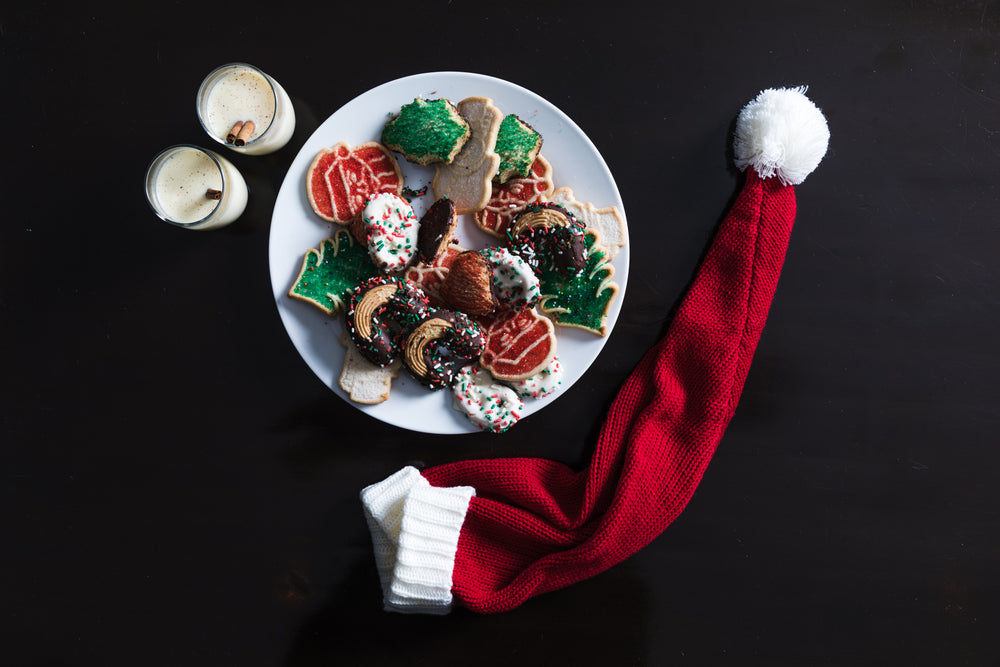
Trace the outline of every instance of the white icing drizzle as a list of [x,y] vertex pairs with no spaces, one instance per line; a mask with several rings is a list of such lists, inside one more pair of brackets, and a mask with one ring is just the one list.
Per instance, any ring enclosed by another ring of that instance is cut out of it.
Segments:
[[409,264],[417,250],[417,239],[420,221],[407,201],[392,193],[379,193],[369,199],[362,212],[368,243],[369,254],[376,265],[386,271],[398,271],[403,269]]

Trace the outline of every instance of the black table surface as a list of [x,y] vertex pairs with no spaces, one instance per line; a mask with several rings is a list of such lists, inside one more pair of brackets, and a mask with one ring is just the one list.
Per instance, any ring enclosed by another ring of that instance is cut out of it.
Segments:
[[[996,2],[917,2],[613,4],[381,3],[166,4],[134,10],[90,6],[0,8],[4,146],[0,240],[3,402],[0,411],[0,663],[13,665],[762,664],[1000,664],[1000,469],[998,377],[1000,214],[1000,7]],[[631,269],[620,318],[598,360],[564,396],[505,435],[423,435],[387,425],[357,411],[325,386],[298,355],[278,317],[268,271],[268,232],[277,191],[296,153],[322,121],[361,92],[401,76],[445,69],[489,74],[531,89],[570,115],[596,145],[614,174],[629,216]],[[642,354],[660,338],[741,178],[730,163],[731,126],[741,106],[766,87],[803,84],[826,114],[833,138],[819,169],[797,189],[798,215],[780,284],[739,408],[694,498],[677,521],[638,554],[593,579],[535,598],[512,612],[485,616],[458,609],[445,618],[385,614],[358,491],[404,465],[503,456],[545,457],[584,468],[607,406]],[[214,66],[247,61],[274,75],[291,94],[299,123],[288,147],[265,157],[232,156],[252,189],[244,217],[226,229],[198,234],[158,222],[143,199],[142,176],[153,154],[172,143],[208,144],[193,110],[198,83]]]

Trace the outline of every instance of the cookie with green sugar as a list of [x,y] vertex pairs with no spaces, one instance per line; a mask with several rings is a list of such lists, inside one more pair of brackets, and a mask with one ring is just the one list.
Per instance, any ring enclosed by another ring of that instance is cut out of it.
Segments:
[[318,249],[309,249],[305,254],[300,272],[288,293],[290,297],[310,303],[330,315],[335,315],[343,309],[351,291],[361,282],[378,274],[365,245],[357,243],[347,229],[337,229],[332,237],[322,240]]
[[413,102],[402,106],[399,113],[392,117],[383,128],[381,142],[390,149],[402,154],[408,161],[421,165],[451,162],[466,143],[471,134],[470,125],[459,113],[456,107],[446,99],[426,100],[417,97]]
[[600,243],[599,234],[592,229],[585,233],[584,241],[588,251],[586,267],[578,273],[565,274],[553,267],[544,268],[537,273],[541,286],[541,300],[538,307],[557,325],[581,328],[602,336],[607,334],[607,317],[611,304],[619,290],[617,283],[613,282],[614,268],[607,260],[606,251]]
[[503,183],[515,177],[528,177],[531,173],[532,165],[539,152],[542,145],[542,138],[540,134],[514,114],[509,114],[502,120],[498,133],[495,150],[501,156],[501,162],[494,180],[499,183]]

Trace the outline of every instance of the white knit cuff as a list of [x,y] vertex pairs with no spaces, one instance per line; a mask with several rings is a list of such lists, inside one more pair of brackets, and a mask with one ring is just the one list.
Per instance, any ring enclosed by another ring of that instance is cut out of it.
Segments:
[[386,610],[407,613],[444,614],[450,612],[452,579],[459,535],[474,491],[472,487],[431,487],[415,468],[406,467],[379,483],[364,488],[361,497],[372,538]]
[[429,485],[414,467],[405,467],[379,483],[369,486],[362,490],[361,495],[365,516],[371,535],[379,578],[384,594],[388,593],[395,562],[404,502],[411,489],[417,485]]

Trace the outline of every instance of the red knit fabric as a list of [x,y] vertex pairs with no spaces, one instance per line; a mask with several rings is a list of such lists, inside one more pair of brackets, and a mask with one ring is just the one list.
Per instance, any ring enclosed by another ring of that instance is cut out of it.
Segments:
[[693,494],[736,407],[777,284],[795,214],[794,190],[774,178],[763,180],[751,168],[736,203],[721,224],[665,338],[645,355],[614,401],[602,429],[590,465],[580,472],[550,460],[524,458],[466,461],[426,469],[422,474],[434,486],[470,485],[476,489],[460,534],[451,589],[457,603],[479,612],[497,612],[512,609],[531,597],[586,579],[627,558],[660,534],[681,512]]

